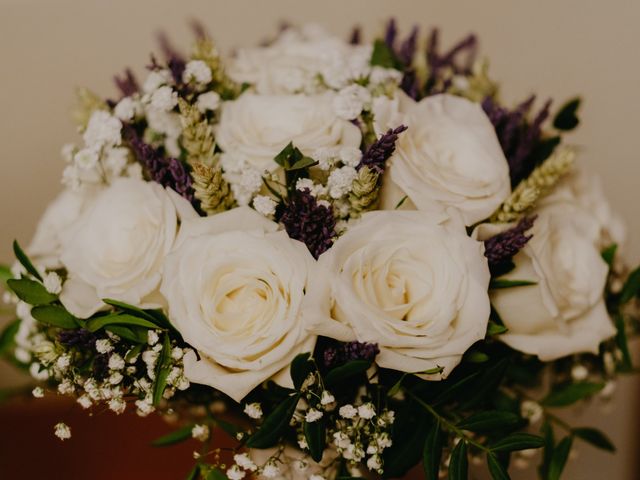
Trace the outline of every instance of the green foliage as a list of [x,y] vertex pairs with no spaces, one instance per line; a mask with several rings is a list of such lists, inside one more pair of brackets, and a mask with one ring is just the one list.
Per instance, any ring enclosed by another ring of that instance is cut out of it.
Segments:
[[554,453],[555,443],[553,428],[549,422],[550,421],[545,421],[542,426],[541,431],[545,442],[542,455],[542,462],[538,469],[539,475],[542,479],[546,479],[548,475],[549,469],[552,459]]
[[325,384],[329,387],[338,385],[355,376],[362,374],[368,370],[371,365],[371,362],[366,360],[352,360],[329,371],[324,378]]
[[510,429],[518,426],[521,422],[521,418],[517,415],[511,412],[495,410],[482,411],[472,415],[460,421],[457,425],[459,429],[482,433],[491,433],[492,431]]
[[633,368],[631,355],[629,350],[627,334],[626,333],[626,326],[623,315],[617,312],[614,316],[615,327],[617,331],[615,339],[616,344],[622,355],[622,359],[619,368],[620,371],[625,372],[631,371]]
[[7,353],[13,348],[15,336],[17,332],[20,327],[21,319],[16,319],[12,321],[4,328],[0,334],[0,355],[3,355]]
[[324,450],[326,445],[326,421],[324,417],[314,422],[304,422],[303,429],[305,437],[309,450],[311,458],[318,463],[322,459]]
[[28,273],[41,282],[43,281],[43,278],[34,266],[31,261],[20,246],[16,239],[13,243],[13,250],[15,255],[17,259],[20,263],[25,269]]
[[428,428],[430,424],[429,420],[425,413],[411,405],[408,405],[401,410],[396,412],[397,416],[393,428],[393,443],[391,447],[384,450],[383,456],[384,470],[384,478],[397,478],[401,477],[418,462],[424,454],[424,449]]
[[562,407],[571,405],[578,401],[591,396],[597,393],[604,388],[604,383],[586,382],[578,382],[565,385],[553,390],[542,400],[541,404],[547,407]]
[[571,429],[573,435],[600,449],[611,452],[615,452],[616,448],[609,438],[602,432],[594,428],[581,427]]
[[311,353],[308,352],[297,355],[291,363],[290,373],[295,389],[300,390],[307,377],[315,370],[315,366],[311,359]]
[[615,243],[604,249],[601,253],[601,255],[604,261],[611,267],[617,251],[618,245]]
[[402,65],[391,49],[387,45],[383,40],[377,39],[374,43],[372,54],[370,62],[371,66],[378,66],[386,68],[402,69]]
[[4,284],[6,285],[7,280],[8,280],[14,277],[9,267],[5,265],[0,265],[0,284]]
[[448,480],[467,480],[468,476],[468,467],[467,446],[465,441],[461,439],[452,450],[451,455],[448,472]]
[[518,287],[535,285],[538,283],[534,281],[524,280],[518,280],[496,279],[491,279],[489,289],[501,289]]
[[167,385],[167,379],[171,369],[171,345],[169,335],[165,332],[163,342],[163,346],[157,363],[156,374],[153,391],[153,405],[156,406],[160,403]]
[[490,473],[493,480],[510,480],[510,476],[508,474],[507,469],[503,466],[495,455],[489,452],[486,456],[488,468]]
[[570,435],[562,439],[554,449],[549,467],[547,480],[559,480],[562,472],[566,464],[573,442],[573,437]]
[[506,436],[498,440],[492,444],[489,447],[492,452],[507,452],[530,449],[540,448],[544,446],[544,440],[542,437],[526,433],[518,432]]
[[297,180],[308,176],[308,170],[309,168],[318,164],[318,162],[309,157],[304,156],[302,152],[290,142],[285,148],[274,157],[274,161],[284,169],[287,191],[289,195],[294,191]]
[[55,305],[42,305],[40,306],[36,306],[31,309],[31,314],[33,318],[42,323],[47,325],[64,329],[76,329],[80,327],[80,321],[67,311],[64,307]]
[[258,430],[249,438],[246,444],[248,448],[268,448],[273,446],[281,438],[289,424],[289,422],[295,411],[297,405],[300,398],[300,394],[290,396],[278,405],[265,420]]
[[185,441],[192,438],[192,434],[193,424],[190,424],[163,436],[157,439],[152,442],[152,446],[158,447],[162,447],[169,446]]
[[439,471],[443,445],[443,434],[441,430],[439,422],[435,421],[431,427],[425,441],[423,452],[423,467],[426,480],[438,480],[439,476]]
[[135,317],[147,320],[157,325],[157,328],[172,329],[176,333],[177,333],[166,316],[161,309],[148,309],[144,310],[132,305],[116,300],[107,298],[102,300],[106,304],[114,307],[117,311],[121,311]]
[[509,330],[503,325],[501,325],[493,321],[489,321],[487,329],[487,336],[489,336],[500,335],[505,333]]
[[215,467],[217,468],[212,468],[207,474],[205,478],[205,480],[228,480],[228,478],[226,474],[222,472],[219,468]]
[[95,332],[108,326],[112,325],[135,326],[142,327],[148,329],[159,329],[160,327],[154,323],[139,317],[124,313],[118,313],[95,317],[87,320],[85,328],[91,332]]
[[104,327],[104,330],[112,333],[117,335],[122,338],[130,342],[140,344],[146,344],[148,340],[148,330],[143,328],[135,327],[129,327],[121,325],[113,324]]
[[568,101],[564,104],[556,115],[553,121],[553,125],[555,129],[563,131],[570,131],[576,128],[579,123],[579,118],[576,116],[582,100],[578,97]]
[[639,294],[640,290],[640,267],[638,267],[629,274],[628,278],[623,287],[620,296],[620,304],[624,304],[628,302],[637,295]]
[[58,296],[48,292],[42,284],[36,281],[24,278],[20,279],[9,279],[7,282],[8,287],[23,301],[31,305],[47,305],[57,300]]

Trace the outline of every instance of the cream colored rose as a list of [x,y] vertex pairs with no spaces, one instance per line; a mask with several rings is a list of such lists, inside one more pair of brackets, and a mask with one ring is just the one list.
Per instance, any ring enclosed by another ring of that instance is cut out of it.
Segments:
[[347,147],[358,147],[361,140],[361,130],[350,122],[337,117],[332,106],[333,93],[309,96],[303,95],[258,95],[251,93],[245,93],[236,100],[223,103],[221,119],[216,134],[216,140],[224,153],[247,163],[261,172],[265,170],[274,171],[278,166],[274,158],[290,141],[306,155],[312,155],[314,151],[322,148],[342,146]]
[[[445,94],[428,97],[416,103],[398,93],[399,99],[379,102],[373,107],[379,118],[376,122],[377,128],[383,130],[403,124],[410,128],[399,136],[396,152],[389,161],[388,174],[393,185],[387,185],[386,189],[397,187],[403,191],[419,210],[439,210],[445,207],[454,207],[460,211],[466,225],[471,225],[488,217],[507,198],[511,191],[508,165],[492,125],[480,106],[463,98]],[[402,193],[397,191],[390,193],[382,190],[382,209],[393,209]]]
[[339,89],[347,85],[349,81],[367,76],[370,70],[371,45],[350,45],[342,39],[330,35],[323,30],[312,26],[308,26],[302,29],[289,28],[270,44],[265,46],[240,49],[229,62],[228,73],[236,82],[252,84],[258,93],[265,94],[300,93],[314,93],[327,87]]
[[491,295],[492,303],[509,331],[499,338],[510,346],[525,353],[536,355],[543,361],[549,361],[572,354],[584,352],[597,353],[600,343],[614,335],[615,331],[606,309],[603,294],[608,268],[602,258],[598,247],[601,229],[595,218],[574,204],[559,202],[542,207],[531,231],[533,237],[514,258],[516,268],[502,278],[535,281],[537,285],[493,290]]
[[[90,208],[85,210],[69,232],[69,240],[65,245],[60,259],[68,272],[69,277],[64,284],[60,299],[70,312],[82,318],[88,317],[104,306],[101,299],[112,298],[136,305],[157,305],[161,301],[157,294],[164,258],[173,246],[177,228],[177,211],[174,202],[187,203],[181,197],[153,182],[130,179],[119,179],[99,193]],[[190,211],[195,214],[189,205],[181,205],[185,212]]]
[[304,244],[289,238],[284,231],[278,231],[278,225],[247,207],[240,207],[215,216],[188,221],[183,224],[175,248],[166,260],[161,291],[169,303],[169,317],[186,341],[198,351],[199,360],[193,352],[185,357],[185,372],[190,381],[210,385],[239,401],[260,383],[272,377],[279,383],[290,385],[288,366],[298,353],[312,351],[316,338],[307,332],[303,308],[304,293],[315,262]]
[[61,267],[60,258],[65,242],[69,239],[69,231],[81,215],[91,204],[96,195],[101,189],[87,186],[75,190],[66,189],[58,195],[54,201],[48,206],[40,220],[33,238],[26,250],[34,262],[48,268],[57,268]]
[[483,245],[467,236],[461,221],[456,221],[443,214],[433,214],[417,211],[378,211],[364,214],[361,221],[348,230],[319,260],[320,273],[308,292],[311,311],[316,312],[314,329],[319,334],[340,340],[376,343],[381,350],[375,361],[380,367],[415,373],[443,366],[442,375],[432,375],[427,378],[436,379],[445,378],[460,361],[463,354],[472,344],[485,336],[490,309],[487,290],[490,276]]

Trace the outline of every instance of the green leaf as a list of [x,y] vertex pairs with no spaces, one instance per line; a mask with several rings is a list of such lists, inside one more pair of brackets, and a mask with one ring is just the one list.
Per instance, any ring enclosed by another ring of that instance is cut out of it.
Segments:
[[428,427],[430,426],[429,418],[422,410],[418,411],[407,408],[397,412],[396,420],[393,427],[395,433],[393,436],[393,443],[391,447],[384,450],[383,454],[384,470],[384,474],[385,478],[401,478],[414,466],[419,462],[424,452],[424,448]]
[[408,374],[407,373],[403,373],[396,383],[388,390],[387,395],[388,397],[392,397],[396,395],[400,390],[402,385],[402,383]]
[[442,433],[439,422],[437,420],[431,427],[425,441],[423,452],[423,467],[426,480],[438,480],[439,476],[440,463],[442,454],[442,448],[443,444]]
[[487,453],[486,457],[489,471],[493,480],[510,480],[510,477],[506,469],[499,461],[496,456],[491,453]]
[[611,452],[615,452],[616,448],[609,438],[602,432],[594,428],[584,427],[578,427],[571,430],[572,434],[577,437],[598,448]]
[[311,353],[306,352],[297,355],[291,363],[290,373],[295,389],[300,390],[304,382],[311,372],[315,371],[315,367],[311,359]]
[[396,210],[400,208],[405,202],[408,198],[408,196],[406,195],[401,198],[401,199],[396,205],[394,208]]
[[33,280],[22,278],[24,279],[9,279],[7,282],[8,287],[23,301],[31,305],[46,305],[55,301],[59,297],[48,292],[42,284]]
[[543,479],[547,478],[550,465],[553,455],[555,446],[555,442],[553,428],[549,422],[545,421],[542,426],[541,432],[545,441],[542,457],[542,462],[539,468],[539,476]]
[[616,344],[622,355],[622,361],[620,367],[621,371],[628,371],[633,368],[631,355],[629,350],[627,334],[626,333],[626,326],[624,318],[619,312],[614,317],[615,326],[617,331],[615,339]]
[[231,423],[215,417],[214,421],[216,426],[218,427],[226,433],[233,438],[236,438],[236,434],[240,431],[240,428],[235,425]]
[[545,443],[543,438],[539,436],[526,433],[518,432],[506,436],[490,445],[490,450],[493,452],[509,452],[519,450],[541,448]]
[[353,360],[335,368],[328,372],[324,379],[325,383],[328,387],[339,384],[352,377],[363,373],[367,371],[371,365],[371,362],[367,360]]
[[112,314],[89,319],[86,323],[86,329],[92,332],[99,330],[109,325],[119,325],[143,327],[149,329],[159,329],[158,325],[147,320],[139,317],[124,313],[122,314]]
[[494,430],[508,429],[516,426],[521,422],[521,418],[517,414],[506,411],[492,410],[477,413],[461,421],[457,425],[458,428],[475,432],[490,432]]
[[38,321],[51,326],[66,329],[75,329],[79,328],[80,324],[79,320],[67,311],[64,307],[53,305],[43,305],[39,306],[36,306],[31,309],[31,316]]
[[14,343],[15,336],[20,327],[21,321],[20,319],[16,319],[7,324],[0,334],[0,355],[7,353]]
[[604,383],[582,382],[577,383],[572,383],[551,392],[542,400],[541,404],[548,407],[562,407],[570,405],[580,400],[593,395],[597,393],[604,388]]
[[581,103],[581,99],[578,97],[568,101],[568,102],[564,104],[556,115],[553,121],[553,125],[555,129],[563,131],[569,131],[574,129],[578,126],[579,122],[577,115],[577,111]]
[[510,358],[503,358],[494,364],[484,368],[476,383],[472,392],[470,392],[467,400],[463,402],[462,407],[466,409],[476,406],[486,399],[491,394],[493,394],[502,381],[511,362]]
[[504,333],[508,332],[508,329],[503,325],[501,325],[493,321],[489,321],[487,329],[487,336],[491,336],[504,334]]
[[277,191],[274,187],[271,186],[267,180],[263,177],[262,178],[263,183],[268,190],[282,203],[284,199],[281,193]]
[[538,165],[548,158],[554,151],[556,147],[560,144],[561,140],[561,136],[554,136],[542,140],[537,143],[532,152],[527,160],[530,164],[534,165]]
[[200,475],[200,464],[196,464],[192,469],[187,475],[186,480],[198,480],[198,479]]
[[526,286],[536,285],[538,283],[534,281],[524,280],[518,280],[496,279],[491,279],[489,289],[499,289],[512,288]]
[[372,54],[370,62],[371,66],[379,66],[385,68],[391,68],[398,69],[402,66],[393,52],[382,39],[375,40]]
[[296,161],[293,165],[286,169],[288,171],[292,171],[301,170],[309,168],[318,164],[319,162],[309,157],[304,156],[300,160]]
[[486,353],[476,350],[468,350],[464,355],[464,361],[472,363],[483,363],[487,362],[490,358]]
[[562,472],[566,464],[571,448],[573,440],[573,437],[569,435],[562,439],[558,444],[554,450],[551,460],[547,480],[559,480]]
[[630,273],[622,289],[620,296],[620,303],[623,304],[627,303],[629,301],[640,292],[640,266]]
[[15,255],[18,260],[28,273],[41,282],[44,281],[42,277],[18,243],[17,240],[14,240],[13,245],[13,250]]
[[480,375],[480,371],[476,371],[469,375],[446,387],[443,391],[439,393],[433,401],[433,405],[437,405],[447,401],[448,400],[455,397],[458,392],[464,388],[470,383],[477,379]]
[[161,309],[152,309],[144,310],[138,307],[117,300],[106,298],[101,301],[135,317],[145,319],[157,325],[162,328],[172,328],[172,325]]
[[216,468],[211,469],[208,473],[206,477],[206,480],[229,480],[226,474],[216,467]]
[[158,360],[156,374],[153,391],[153,405],[157,406],[163,398],[163,394],[167,385],[167,379],[170,372],[171,356],[171,345],[169,336],[166,332],[164,335],[163,346]]
[[617,251],[618,245],[614,243],[615,244],[612,244],[601,252],[601,255],[604,261],[611,267]]
[[314,422],[304,422],[303,428],[306,441],[309,448],[310,455],[315,462],[320,462],[323,456],[326,443],[326,425],[324,419],[321,419]]
[[143,349],[145,345],[139,344],[130,349],[127,353],[124,359],[128,362],[141,353],[142,349]]
[[452,451],[448,471],[448,480],[468,480],[468,463],[466,442],[464,440],[460,440]]
[[250,448],[268,448],[274,445],[281,437],[284,432],[287,428],[300,398],[300,394],[295,394],[282,401],[272,413],[268,416],[260,427],[248,440],[246,445]]
[[14,277],[9,267],[5,265],[0,265],[0,283],[2,283],[6,284],[7,280],[8,280]]
[[286,146],[274,157],[274,161],[279,165],[286,169],[290,168],[294,164],[303,157],[302,153],[291,142]]
[[121,325],[108,325],[104,327],[104,330],[112,333],[124,339],[134,343],[142,344],[146,344],[148,340],[148,330],[140,328],[132,327],[128,327]]
[[152,442],[152,446],[157,447],[161,447],[173,445],[187,440],[192,438],[192,434],[193,424],[190,424],[161,437],[157,439]]

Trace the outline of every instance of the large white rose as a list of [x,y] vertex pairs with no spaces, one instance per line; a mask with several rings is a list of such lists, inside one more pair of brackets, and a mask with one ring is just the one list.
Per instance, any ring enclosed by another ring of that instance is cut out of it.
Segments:
[[288,367],[296,354],[313,350],[315,339],[306,329],[303,308],[304,293],[315,262],[304,244],[291,238],[274,223],[247,207],[240,207],[224,213],[183,223],[174,251],[167,257],[161,290],[169,304],[169,316],[186,341],[198,351],[200,359],[192,352],[185,357],[185,372],[190,381],[210,385],[239,401],[257,385],[274,376],[278,383],[290,385]]
[[69,240],[64,245],[61,260],[70,275],[64,284],[60,299],[70,312],[82,318],[89,317],[105,305],[100,299],[112,298],[139,306],[156,305],[161,302],[157,291],[160,282],[164,258],[173,246],[177,228],[177,210],[174,202],[180,203],[182,211],[196,215],[188,204],[173,191],[164,188],[156,183],[133,179],[118,179],[99,193],[89,208],[85,210],[69,231]]
[[69,232],[82,213],[89,207],[100,188],[85,186],[77,190],[65,189],[49,205],[42,216],[27,251],[36,264],[49,268],[57,268],[61,267],[60,258],[65,242],[69,237]]
[[491,295],[492,303],[509,331],[499,338],[511,347],[526,353],[536,355],[543,361],[549,361],[575,353],[586,352],[597,353],[599,344],[616,333],[607,312],[603,296],[608,267],[601,257],[599,247],[601,228],[594,216],[567,202],[558,202],[544,206],[537,211],[538,216],[531,231],[533,236],[527,245],[513,258],[516,268],[501,278],[536,281],[536,285],[493,290]]
[[[404,124],[410,128],[399,136],[396,151],[389,161],[388,175],[392,184],[387,183],[381,194],[382,209],[393,209],[404,192],[419,210],[438,210],[444,207],[455,207],[460,211],[466,225],[471,225],[488,217],[511,193],[508,165],[492,125],[480,105],[463,98],[445,94],[428,97],[416,103],[399,92],[397,99],[377,102],[375,109],[377,117],[376,128],[382,130]],[[388,193],[388,189],[396,190]]]
[[433,379],[445,378],[460,361],[463,354],[473,343],[484,338],[490,311],[488,288],[490,275],[482,243],[468,237],[460,220],[456,221],[446,215],[415,211],[377,211],[364,214],[360,222],[348,230],[319,260],[320,273],[317,286],[313,282],[308,294],[312,312],[316,312],[314,329],[319,334],[340,340],[376,343],[381,350],[375,362],[381,367],[407,372],[421,372],[438,367],[444,367],[442,375],[424,376]]
[[[216,134],[216,139],[224,154],[247,163],[259,171],[274,171],[278,166],[274,158],[290,141],[305,154],[310,155],[317,149],[337,146],[358,147],[361,140],[361,130],[350,122],[337,117],[332,105],[333,94],[328,92],[320,95],[258,95],[251,93],[245,93],[236,100],[223,103],[221,119]],[[234,171],[226,166],[226,171]]]
[[257,92],[263,94],[299,93],[311,93],[319,91],[326,85],[335,89],[343,88],[351,80],[367,76],[370,70],[371,45],[351,45],[339,38],[328,34],[321,29],[309,25],[301,30],[293,28],[286,29],[279,37],[267,46],[240,49],[234,58],[230,59],[228,69],[230,77],[240,83],[248,83],[255,86]]

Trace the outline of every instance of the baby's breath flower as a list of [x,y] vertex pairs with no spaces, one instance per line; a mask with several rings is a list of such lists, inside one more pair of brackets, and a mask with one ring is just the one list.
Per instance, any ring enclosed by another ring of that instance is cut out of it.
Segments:
[[60,422],[61,423],[56,424],[54,428],[54,432],[57,437],[61,440],[63,441],[68,439],[71,438],[71,431],[69,427],[64,423]]
[[108,382],[112,385],[117,385],[122,381],[124,377],[123,376],[120,372],[113,372],[109,377]]
[[38,398],[40,398],[44,397],[44,390],[43,388],[38,386],[33,389],[32,392],[33,397]]
[[65,354],[59,356],[56,361],[56,368],[63,372],[67,370],[71,363],[71,359],[69,355]]
[[101,354],[103,354],[110,353],[114,348],[110,341],[107,339],[100,339],[96,341],[95,346],[97,352]]
[[152,346],[157,344],[159,340],[159,336],[157,332],[154,330],[149,330],[148,333],[147,340],[148,344]]
[[119,354],[115,353],[110,356],[108,364],[109,369],[114,370],[120,370],[124,368],[125,366],[125,361]]
[[261,406],[259,403],[251,403],[246,405],[245,404],[244,413],[246,414],[251,418],[255,419],[259,419],[261,418],[263,414]]
[[65,379],[59,384],[57,388],[59,393],[63,395],[69,395],[75,392],[75,387],[72,382],[68,379]]
[[124,412],[126,408],[126,403],[121,397],[117,397],[111,399],[108,404],[110,410],[111,410],[117,414],[120,414]]
[[346,166],[336,169],[331,172],[327,181],[327,186],[329,190],[329,194],[333,199],[338,199],[344,196],[350,192],[353,182],[358,175],[358,173],[354,167],[349,166]]
[[145,399],[136,401],[135,404],[137,408],[136,412],[139,416],[144,417],[148,415],[153,412],[155,408],[150,400],[146,398]]
[[171,352],[171,355],[172,359],[177,360],[183,359],[182,358],[184,354],[183,349],[182,349],[179,347],[174,347]]
[[321,395],[321,403],[324,407],[325,406],[329,405],[335,402],[335,397],[329,392],[325,390],[324,390]]
[[525,418],[527,418],[531,424],[535,424],[542,418],[543,412],[543,408],[537,402],[529,400],[524,400],[521,405],[521,415]]
[[57,273],[53,272],[49,272],[44,276],[43,283],[46,290],[50,293],[56,295],[60,293],[62,289],[62,281],[60,277]]
[[114,115],[121,120],[126,122],[132,120],[136,113],[136,105],[131,97],[125,97],[119,101],[114,108]]
[[365,419],[369,419],[373,418],[376,414],[374,405],[372,403],[368,402],[358,407],[358,414],[361,418]]
[[341,407],[340,407],[339,411],[339,415],[344,418],[350,419],[355,417],[358,413],[358,409],[353,406],[354,405],[348,404]]
[[187,83],[193,80],[194,81],[201,84],[207,84],[211,82],[212,78],[212,73],[210,68],[204,61],[200,60],[192,60],[186,64],[185,69],[183,73],[183,81]]
[[584,365],[580,364],[577,364],[572,367],[571,372],[571,376],[573,380],[577,381],[581,381],[585,380],[588,376],[589,375],[589,371]]
[[233,465],[231,468],[226,471],[226,473],[227,477],[231,480],[242,480],[245,476],[245,472],[238,467],[237,465]]
[[150,102],[150,106],[160,111],[170,111],[177,105],[178,101],[177,93],[172,90],[170,86],[162,86],[153,92],[151,96]]
[[213,111],[218,109],[220,105],[220,97],[215,91],[211,91],[199,95],[196,101],[196,106],[200,112],[204,113],[208,110]]
[[375,471],[379,471],[382,467],[382,463],[380,457],[377,455],[373,455],[367,459],[367,466],[370,470]]
[[234,461],[240,468],[251,471],[257,471],[257,466],[249,457],[246,453],[241,453],[243,454],[238,454],[234,455]]
[[253,206],[257,212],[261,214],[266,217],[272,217],[275,213],[277,204],[271,197],[264,195],[257,195],[253,200]]
[[77,402],[80,404],[83,409],[87,409],[91,407],[93,403],[90,397],[86,394],[84,394],[77,398]]
[[297,440],[297,441],[299,448],[303,450],[308,449],[308,444],[305,437],[302,435],[300,435]]
[[315,474],[314,474],[309,477],[309,480],[325,480],[325,477],[321,475]]
[[323,412],[312,408],[307,411],[307,412],[305,416],[305,420],[307,423],[311,423],[316,421],[323,417]]
[[194,438],[202,442],[206,441],[209,437],[210,433],[209,426],[205,425],[198,424],[193,427],[191,432],[192,436],[192,438]]
[[262,475],[267,478],[273,478],[277,477],[280,473],[279,468],[275,465],[272,463],[268,463],[270,464],[265,465],[262,470]]

